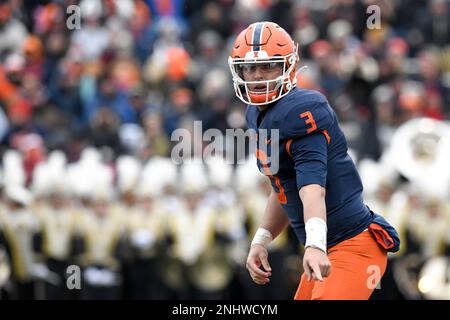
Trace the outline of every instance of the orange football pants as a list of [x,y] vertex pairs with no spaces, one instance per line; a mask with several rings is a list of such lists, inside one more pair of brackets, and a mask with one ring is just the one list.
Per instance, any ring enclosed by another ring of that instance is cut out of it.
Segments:
[[296,300],[368,300],[386,270],[387,260],[387,251],[378,244],[372,234],[366,230],[354,237],[344,241],[328,249],[328,257],[332,266],[330,275],[325,278],[323,282],[314,280],[308,281],[304,272],[294,298]]

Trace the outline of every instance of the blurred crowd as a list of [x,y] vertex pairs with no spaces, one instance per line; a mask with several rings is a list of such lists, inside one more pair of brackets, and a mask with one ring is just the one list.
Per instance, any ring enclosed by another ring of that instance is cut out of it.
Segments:
[[[414,119],[427,118],[446,126],[450,113],[450,3],[446,0],[365,0],[57,0],[0,0],[0,153],[2,161],[0,232],[0,296],[8,298],[263,298],[292,298],[301,268],[301,251],[289,230],[274,245],[271,256],[280,273],[267,291],[250,284],[244,268],[246,250],[264,207],[267,186],[254,171],[256,165],[251,157],[244,165],[225,167],[218,158],[211,166],[194,164],[174,165],[169,159],[174,142],[170,138],[176,128],[192,129],[194,119],[202,121],[202,129],[246,129],[244,105],[235,98],[226,60],[235,36],[251,22],[266,20],[274,21],[287,30],[300,45],[300,65],[308,67],[298,73],[298,87],[322,91],[336,111],[349,144],[351,154],[360,169],[368,205],[388,218],[403,236],[403,251],[391,257],[385,280],[373,298],[450,298],[449,265],[450,222],[448,168],[433,164],[439,138],[445,138],[446,130],[412,128],[410,137],[422,132],[423,139],[416,144],[428,158],[428,165],[443,171],[424,182],[397,164],[405,153],[398,153],[398,128]],[[83,290],[67,290],[67,265],[81,266]],[[366,8],[374,4],[380,8],[380,28],[368,28]],[[78,5],[79,11],[66,11],[70,5]]]

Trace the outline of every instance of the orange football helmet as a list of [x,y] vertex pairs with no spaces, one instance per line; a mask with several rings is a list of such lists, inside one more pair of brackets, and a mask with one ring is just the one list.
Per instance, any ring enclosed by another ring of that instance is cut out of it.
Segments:
[[[258,22],[250,25],[238,35],[234,43],[231,55],[228,60],[229,65],[233,79],[233,83],[236,95],[240,100],[247,104],[258,105],[263,105],[276,101],[289,93],[292,88],[296,86],[296,70],[299,62],[298,47],[287,32],[277,24],[272,22]],[[256,64],[263,64],[271,66],[276,63],[282,66],[282,74],[274,79],[259,81],[245,81],[243,75],[243,68],[247,68]],[[258,85],[265,86],[265,90],[251,91],[249,85],[253,86]],[[275,83],[275,88],[270,90],[271,84]]]

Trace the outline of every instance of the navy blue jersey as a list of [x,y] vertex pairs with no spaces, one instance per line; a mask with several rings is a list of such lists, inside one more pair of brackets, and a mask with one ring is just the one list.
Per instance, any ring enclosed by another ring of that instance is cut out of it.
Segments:
[[276,173],[270,171],[272,155],[270,146],[266,150],[257,149],[257,162],[259,170],[270,177],[273,188],[278,194],[278,199],[288,216],[291,224],[302,244],[306,241],[302,203],[299,194],[300,187],[311,184],[318,184],[326,189],[327,224],[328,228],[327,241],[329,247],[358,234],[368,227],[374,220],[374,214],[363,202],[362,195],[363,187],[355,166],[347,151],[347,143],[343,133],[340,129],[336,115],[323,95],[316,91],[294,88],[288,95],[276,102],[265,111],[260,111],[256,106],[248,105],[246,115],[248,126],[256,131],[258,139],[263,139],[268,146],[273,143],[270,129],[279,129],[279,146],[278,151],[279,167]]

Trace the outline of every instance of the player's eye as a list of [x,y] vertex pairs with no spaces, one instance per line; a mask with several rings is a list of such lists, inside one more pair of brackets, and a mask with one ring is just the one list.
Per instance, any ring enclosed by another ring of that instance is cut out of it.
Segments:
[[257,68],[263,72],[268,72],[273,70],[281,66],[282,65],[278,62],[267,62],[263,63],[248,63],[240,64],[238,67],[238,71],[247,73],[251,73],[255,72]]
[[261,70],[266,71],[270,71],[278,67],[280,64],[276,62],[267,62],[269,63],[264,63],[260,64],[260,66]]
[[238,66],[238,67],[241,72],[250,73],[254,72],[256,69],[256,65],[254,64],[249,63],[245,64],[242,64]]

